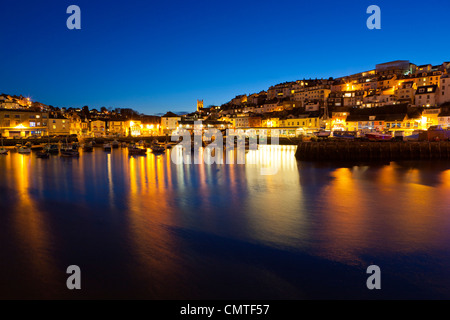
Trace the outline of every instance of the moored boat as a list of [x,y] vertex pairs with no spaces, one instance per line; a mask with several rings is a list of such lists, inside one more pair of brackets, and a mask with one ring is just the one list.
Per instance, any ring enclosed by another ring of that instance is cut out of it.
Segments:
[[314,132],[314,135],[319,138],[327,138],[331,135],[331,131],[321,130],[320,131]]
[[352,131],[334,131],[333,133],[333,137],[339,139],[349,139],[347,140],[355,139],[356,135],[357,135],[356,132]]
[[116,140],[115,140],[111,143],[111,147],[114,148],[119,148],[120,143]]
[[148,150],[137,147],[135,144],[133,144],[128,147],[129,156],[130,155],[146,155],[147,151]]
[[46,144],[48,145],[44,146],[44,151],[45,151],[51,154],[58,154],[59,152],[59,146],[56,144]]
[[18,150],[18,153],[21,154],[30,154],[31,152],[31,148],[25,146],[21,146]]
[[112,148],[111,145],[112,144],[106,143],[102,145],[104,146],[103,147],[104,151],[111,151]]
[[379,132],[370,132],[372,133],[367,133],[366,132],[365,137],[371,141],[389,141],[393,138],[391,134],[387,134]]
[[0,155],[6,155],[8,154],[8,150],[4,148],[3,141],[3,137],[1,140]]
[[161,154],[165,152],[165,147],[157,145],[154,145],[149,148],[151,149],[153,153]]
[[69,145],[66,138],[66,144],[61,147],[60,153],[61,157],[78,157],[79,155],[78,147],[74,147],[74,145]]
[[93,150],[93,146],[92,142],[88,142],[90,143],[85,143],[82,147],[83,151],[86,152],[92,152]]
[[166,150],[165,146],[162,144],[160,144],[156,139],[154,140],[153,140],[151,145],[149,146],[152,152],[156,154],[161,154],[165,152]]
[[71,149],[61,149],[60,155],[62,156],[60,157],[77,157],[79,156],[79,152],[75,150]]

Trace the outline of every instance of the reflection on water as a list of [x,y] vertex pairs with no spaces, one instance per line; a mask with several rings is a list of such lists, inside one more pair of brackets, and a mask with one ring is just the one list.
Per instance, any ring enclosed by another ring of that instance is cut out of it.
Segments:
[[[376,263],[382,268],[384,279],[392,285],[381,293],[381,297],[450,297],[449,280],[450,219],[449,215],[450,163],[398,163],[374,165],[339,165],[296,162],[294,146],[262,146],[246,153],[246,164],[172,164],[169,152],[181,153],[179,146],[161,156],[129,157],[126,150],[114,150],[110,153],[97,150],[74,159],[51,158],[47,160],[14,153],[0,157],[0,242],[0,298],[55,298],[99,297],[106,298],[285,298],[372,297],[365,290],[365,267]],[[83,289],[80,294],[65,290],[65,268],[72,264],[80,265],[83,273]],[[261,169],[277,166],[275,175],[261,175]]]

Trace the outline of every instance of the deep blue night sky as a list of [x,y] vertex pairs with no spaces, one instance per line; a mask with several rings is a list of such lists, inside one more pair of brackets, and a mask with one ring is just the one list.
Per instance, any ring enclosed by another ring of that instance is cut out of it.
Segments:
[[[258,92],[276,83],[312,77],[337,77],[374,68],[375,64],[403,58],[417,64],[439,64],[450,59],[450,51],[448,14],[450,7],[449,0],[407,1],[364,0],[346,1],[264,1],[171,0],[159,1],[129,0],[125,1],[101,0],[41,1],[3,0],[0,5],[1,16],[0,23],[0,92],[27,95],[38,101],[60,107],[130,107],[149,114],[171,111],[191,111],[195,109],[196,99],[204,99],[205,105],[225,103],[238,94]],[[366,9],[371,3],[381,7],[382,30],[368,30]],[[68,30],[66,9],[73,3],[81,8],[81,30]]]

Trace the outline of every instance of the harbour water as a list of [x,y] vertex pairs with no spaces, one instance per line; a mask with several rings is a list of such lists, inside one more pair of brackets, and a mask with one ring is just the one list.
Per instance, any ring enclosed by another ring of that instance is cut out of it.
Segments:
[[[108,153],[100,149],[69,160],[52,155],[49,159],[37,159],[34,154],[22,155],[13,152],[0,158],[0,298],[63,298],[220,299],[311,299],[332,298],[345,299],[380,298],[397,299],[450,298],[450,163],[437,161],[403,162],[380,164],[317,164],[297,161],[294,157],[296,146],[267,146],[247,153],[246,159],[253,159],[253,164],[173,164],[169,153],[181,151],[177,147],[161,156],[130,157],[124,149],[115,149]],[[71,291],[66,288],[66,267],[78,264],[82,273],[82,290]],[[381,268],[382,290],[368,290],[366,268],[373,263]],[[268,161],[280,164],[275,175],[260,175]]]

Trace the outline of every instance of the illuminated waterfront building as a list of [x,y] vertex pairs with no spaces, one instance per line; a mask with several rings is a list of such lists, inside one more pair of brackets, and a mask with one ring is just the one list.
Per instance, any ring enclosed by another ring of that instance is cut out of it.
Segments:
[[30,110],[20,109],[0,109],[0,132],[3,137],[18,137],[41,136],[47,135],[48,131],[48,120],[49,114],[46,112],[38,112]]
[[54,115],[49,115],[48,129],[49,136],[68,135],[70,134],[70,120],[58,114]]
[[163,134],[170,134],[173,132],[172,131],[176,130],[178,126],[178,122],[181,121],[181,116],[175,114],[171,112],[167,112],[166,114],[161,117],[161,130]]
[[105,135],[106,131],[106,125],[105,121],[98,120],[94,120],[90,122],[90,130],[91,136],[96,137],[101,137]]

